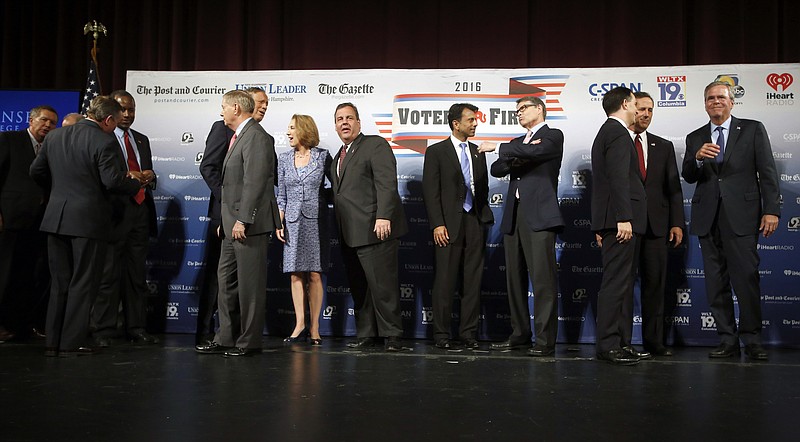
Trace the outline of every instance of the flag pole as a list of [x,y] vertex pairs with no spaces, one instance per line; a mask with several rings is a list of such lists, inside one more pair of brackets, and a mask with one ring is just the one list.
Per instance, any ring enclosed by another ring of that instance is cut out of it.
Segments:
[[82,110],[84,114],[88,108],[91,101],[94,97],[102,94],[102,90],[98,68],[97,54],[99,50],[98,46],[98,42],[100,35],[107,36],[107,29],[102,23],[98,23],[95,19],[85,24],[84,29],[84,35],[92,33],[93,40],[89,70],[87,77],[86,87],[84,91],[84,97],[82,103]]

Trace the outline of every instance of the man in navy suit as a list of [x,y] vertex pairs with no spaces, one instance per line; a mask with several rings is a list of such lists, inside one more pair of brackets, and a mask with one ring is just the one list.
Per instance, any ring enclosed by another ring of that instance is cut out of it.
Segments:
[[[35,316],[36,304],[46,299],[47,284],[49,280],[47,268],[46,235],[38,230],[45,207],[46,190],[39,186],[29,175],[30,166],[39,151],[46,135],[56,127],[58,117],[55,109],[50,106],[38,106],[30,110],[29,129],[0,133],[0,303],[5,299],[0,308],[0,342],[13,338],[16,333],[37,332],[45,330],[41,324],[29,324],[38,320]],[[23,328],[32,326],[37,327],[35,331]]]
[[436,246],[435,251],[436,268],[432,294],[434,326],[434,341],[437,348],[451,349],[450,328],[453,297],[459,285],[458,277],[462,275],[461,284],[460,338],[466,348],[473,349],[478,348],[477,335],[485,245],[486,226],[495,222],[488,204],[488,177],[485,154],[479,153],[477,145],[468,142],[468,138],[474,136],[477,125],[476,106],[464,103],[451,105],[448,114],[448,122],[452,132],[451,136],[427,148],[425,155],[423,174],[423,195]]
[[159,340],[146,331],[146,314],[149,291],[146,281],[146,260],[150,238],[157,235],[155,208],[152,192],[156,184],[156,176],[153,170],[150,142],[147,136],[130,128],[135,119],[136,104],[131,94],[123,90],[113,91],[110,96],[122,106],[122,114],[113,133],[118,143],[118,153],[130,174],[139,174],[146,185],[134,196],[113,196],[112,201],[115,211],[112,239],[108,248],[99,293],[93,307],[92,317],[94,342],[100,347],[109,347],[112,338],[116,336],[119,308],[122,304],[123,325],[128,339],[139,344],[155,344]]
[[107,243],[111,238],[112,206],[108,192],[116,192],[130,196],[137,194],[142,184],[141,174],[128,173],[118,151],[120,147],[112,134],[123,112],[119,103],[107,96],[99,96],[92,100],[85,119],[71,126],[53,131],[45,140],[39,153],[30,168],[30,175],[43,187],[52,183],[50,195],[40,229],[48,234],[48,254],[52,280],[46,327],[46,356],[62,356],[92,354],[93,350],[84,344],[88,334],[91,303],[96,295],[100,280]]
[[[739,119],[730,115],[734,104],[732,87],[727,83],[715,81],[709,84],[704,90],[705,108],[711,122],[687,135],[682,175],[687,183],[697,183],[692,200],[691,233],[699,236],[703,256],[707,297],[721,342],[719,346],[709,353],[710,358],[725,358],[740,355],[740,339],[745,345],[745,355],[752,360],[766,360],[769,356],[760,343],[762,326],[757,244],[759,231],[766,239],[777,229],[780,212],[780,198],[779,181],[767,132],[762,123],[754,120]],[[732,289],[736,292],[739,310],[738,327],[735,317]]]
[[[526,134],[498,147],[499,158],[491,165],[491,174],[497,178],[511,174],[501,226],[504,237],[507,287],[511,318],[512,334],[506,341],[492,344],[492,349],[528,348],[529,355],[538,357],[547,356],[554,354],[557,337],[558,290],[555,245],[556,235],[564,225],[557,198],[557,182],[563,155],[563,134],[560,130],[549,127],[545,122],[547,110],[543,101],[537,97],[530,96],[517,99],[516,110],[520,125],[527,130]],[[532,282],[534,294],[534,316],[535,346],[530,348],[532,334],[528,304],[528,285],[529,277]],[[491,150],[492,143],[482,143],[482,150]]]
[[[638,266],[640,281],[642,324],[642,338],[645,351],[639,354],[649,353],[658,356],[672,356],[672,351],[664,346],[664,303],[667,272],[668,246],[679,247],[683,238],[684,215],[683,206],[683,196],[677,166],[673,143],[647,131],[652,119],[654,103],[651,96],[645,92],[635,92],[637,113],[635,121],[630,127],[636,148],[640,171],[642,172],[647,200],[647,226],[645,234],[640,238],[640,252]],[[623,329],[623,339],[624,347],[631,347],[632,326]],[[628,305],[632,317],[632,298]]]
[[638,363],[641,355],[635,354],[624,340],[625,329],[631,327],[632,318],[628,306],[632,302],[634,279],[639,237],[646,232],[646,196],[634,143],[627,128],[634,123],[636,112],[636,99],[631,90],[624,87],[617,87],[606,93],[601,104],[608,118],[599,130],[592,147],[592,192],[591,201],[592,229],[598,238],[602,253],[603,275],[597,301],[596,352],[598,360],[604,360],[614,364],[629,365]]

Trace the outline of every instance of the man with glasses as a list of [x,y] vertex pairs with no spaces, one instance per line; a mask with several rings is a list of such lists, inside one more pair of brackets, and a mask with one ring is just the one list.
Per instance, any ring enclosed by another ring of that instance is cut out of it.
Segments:
[[[520,125],[527,130],[526,134],[499,146],[499,158],[491,166],[491,175],[498,178],[511,174],[500,230],[504,233],[507,288],[513,333],[507,340],[490,345],[492,349],[506,350],[514,348],[528,348],[529,355],[538,357],[554,355],[558,327],[557,312],[557,268],[555,250],[556,235],[564,226],[557,198],[557,182],[563,154],[564,135],[560,130],[551,128],[545,122],[547,109],[543,101],[539,97],[530,96],[517,99],[516,109]],[[532,334],[528,304],[528,278],[532,279],[534,294],[534,312],[535,346],[530,349]],[[480,151],[491,151],[496,147],[493,143],[483,142]]]

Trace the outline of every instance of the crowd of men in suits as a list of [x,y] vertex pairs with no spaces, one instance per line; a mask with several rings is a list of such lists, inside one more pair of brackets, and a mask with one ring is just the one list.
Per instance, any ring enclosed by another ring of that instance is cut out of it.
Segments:
[[[52,279],[45,331],[48,355],[92,354],[83,341],[91,328],[97,346],[108,346],[120,332],[141,344],[158,342],[145,331],[145,259],[149,235],[156,235],[152,191],[156,183],[147,136],[129,129],[135,118],[135,101],[126,91],[94,99],[85,120],[51,132],[58,117],[45,105],[32,109],[28,131],[0,134],[0,245],[0,295],[25,285],[6,281],[16,244],[45,232]],[[526,134],[505,143],[470,143],[476,131],[478,108],[465,102],[452,105],[447,115],[451,136],[428,147],[424,157],[423,194],[435,246],[435,274],[432,293],[435,347],[476,349],[486,229],[495,221],[488,204],[488,175],[510,178],[501,222],[512,333],[505,341],[490,344],[493,350],[525,349],[534,358],[554,355],[558,328],[556,236],[564,226],[556,194],[565,134],[546,125],[547,107],[539,97],[525,96],[516,101],[516,115]],[[647,131],[653,116],[653,101],[649,94],[618,86],[604,95],[602,105],[608,118],[599,130],[592,147],[592,229],[601,248],[604,272],[597,302],[596,359],[628,366],[656,356],[669,357],[673,351],[664,345],[664,304],[668,248],[680,245],[684,237],[683,199],[673,143]],[[692,199],[692,234],[700,236],[708,298],[721,343],[708,354],[714,359],[740,355],[740,339],[749,360],[768,359],[760,340],[761,318],[757,241],[774,233],[780,215],[778,179],[766,130],[760,122],[732,117],[733,93],[729,84],[715,81],[704,90],[705,107],[711,121],[687,136],[682,177],[698,186]],[[276,158],[273,139],[260,125],[269,104],[265,91],[255,88],[223,95],[220,121],[213,125],[200,169],[212,192],[209,214],[212,221],[207,252],[211,267],[199,313],[196,352],[234,357],[260,353],[266,298],[266,256],[271,233],[281,227],[274,195]],[[384,344],[387,351],[402,351],[398,274],[398,238],[408,230],[397,186],[396,160],[385,138],[362,134],[358,110],[353,103],[341,103],[334,112],[335,127],[342,144],[331,164],[332,192],[342,251],[355,307],[357,339],[348,346],[359,349]],[[631,346],[635,278],[640,277],[644,350]],[[32,247],[21,268],[34,272],[46,250]],[[461,297],[458,334],[450,332],[455,295]],[[533,286],[534,312],[528,310],[528,281]],[[734,318],[733,290],[739,302],[740,320]],[[31,328],[32,315],[17,315],[26,321],[21,328]],[[486,154],[495,151],[498,158],[488,167]],[[214,334],[214,312],[218,307],[219,327]],[[0,320],[9,320],[4,307]]]

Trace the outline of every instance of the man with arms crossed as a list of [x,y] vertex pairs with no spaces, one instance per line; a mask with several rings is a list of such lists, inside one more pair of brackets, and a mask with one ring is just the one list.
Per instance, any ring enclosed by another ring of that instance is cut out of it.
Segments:
[[[511,174],[501,226],[504,237],[507,287],[512,327],[512,333],[506,341],[492,344],[491,349],[504,350],[517,347],[528,348],[529,355],[537,357],[554,355],[558,325],[558,290],[555,245],[556,234],[564,225],[557,199],[557,182],[563,154],[563,133],[558,129],[550,128],[545,122],[547,109],[543,101],[539,97],[530,96],[517,99],[516,110],[520,125],[527,130],[526,134],[499,146],[499,158],[491,165],[491,174],[497,178]],[[528,279],[532,281],[534,296],[534,313],[535,345],[530,349],[532,334],[528,304]],[[492,143],[482,143],[481,150],[489,150],[495,147]]]

